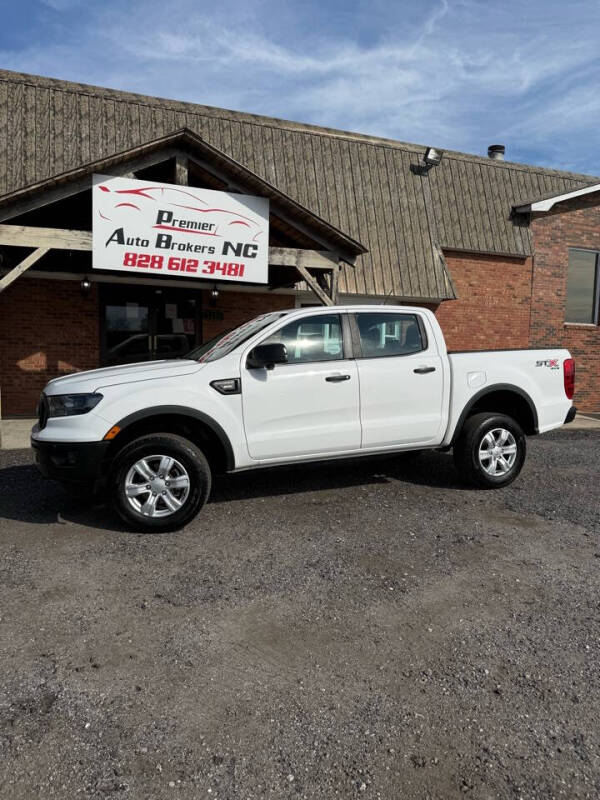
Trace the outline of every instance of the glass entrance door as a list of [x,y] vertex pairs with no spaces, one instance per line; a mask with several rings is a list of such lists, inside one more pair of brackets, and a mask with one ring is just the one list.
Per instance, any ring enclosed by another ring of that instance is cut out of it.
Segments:
[[163,301],[158,300],[154,303],[152,318],[153,339],[152,346],[153,358],[161,359],[180,358],[189,352],[199,341],[199,327],[198,322],[200,309],[196,307],[196,299],[183,295],[177,295],[165,293]]
[[104,366],[182,357],[200,342],[200,292],[190,292],[168,289],[155,289],[147,287],[101,285],[101,361]]

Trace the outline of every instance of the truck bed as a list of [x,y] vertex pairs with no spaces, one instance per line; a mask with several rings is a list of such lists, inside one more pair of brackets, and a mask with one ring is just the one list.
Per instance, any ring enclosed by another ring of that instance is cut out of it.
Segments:
[[448,352],[450,368],[450,417],[446,439],[450,440],[464,410],[477,396],[493,389],[499,391],[507,390],[516,391],[535,409],[535,431],[541,433],[563,426],[567,414],[572,404],[565,392],[564,383],[563,362],[570,357],[569,351],[559,348],[539,348],[535,349],[515,349]]

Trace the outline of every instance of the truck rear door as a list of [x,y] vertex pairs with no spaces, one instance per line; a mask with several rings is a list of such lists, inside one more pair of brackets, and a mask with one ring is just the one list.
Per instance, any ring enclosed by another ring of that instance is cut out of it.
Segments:
[[444,393],[444,365],[433,336],[420,314],[378,310],[371,312],[357,312],[354,316],[354,342],[357,359],[360,390],[360,407],[363,448],[382,448],[406,444],[438,444],[441,440],[445,418],[443,411]]

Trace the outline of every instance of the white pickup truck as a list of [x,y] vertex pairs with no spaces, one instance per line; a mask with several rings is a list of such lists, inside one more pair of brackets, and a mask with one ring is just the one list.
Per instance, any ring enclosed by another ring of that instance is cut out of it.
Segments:
[[471,485],[490,488],[508,485],[520,473],[526,454],[526,436],[553,430],[573,419],[574,364],[567,350],[555,349],[448,353],[439,324],[431,311],[416,307],[371,305],[309,308],[263,314],[197,348],[184,359],[113,367],[64,376],[48,383],[39,402],[39,422],[32,430],[32,445],[41,473],[64,482],[109,486],[118,512],[130,524],[141,529],[172,530],[190,521],[208,500],[212,473],[240,471],[267,466],[413,450],[452,448],[458,470]]

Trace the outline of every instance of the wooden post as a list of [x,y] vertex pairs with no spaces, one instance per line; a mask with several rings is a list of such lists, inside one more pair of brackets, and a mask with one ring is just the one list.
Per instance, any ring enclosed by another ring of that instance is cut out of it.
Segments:
[[331,271],[331,289],[330,293],[333,304],[337,304],[338,300],[338,290],[339,274],[341,270],[342,266],[340,261],[338,268]]
[[175,160],[175,184],[189,186],[189,162],[187,156],[177,153]]

